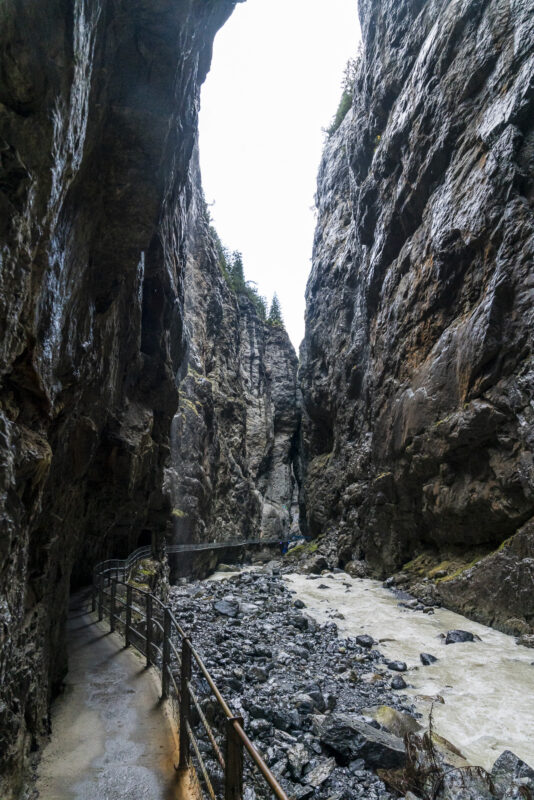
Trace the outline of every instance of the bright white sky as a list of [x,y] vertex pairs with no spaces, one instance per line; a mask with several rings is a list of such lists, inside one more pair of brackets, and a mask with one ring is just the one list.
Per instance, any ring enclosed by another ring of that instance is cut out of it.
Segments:
[[356,0],[250,0],[237,6],[229,21],[217,35],[211,71],[203,88],[200,122],[200,154],[205,194],[217,231],[226,247],[243,252],[246,279],[256,281],[260,292],[270,300],[274,291],[278,292],[288,333],[297,349],[304,333],[304,293],[310,265],[315,219],[313,207],[317,173],[324,139],[322,128],[328,126],[340,100],[342,76],[347,59],[356,55],[359,32]]

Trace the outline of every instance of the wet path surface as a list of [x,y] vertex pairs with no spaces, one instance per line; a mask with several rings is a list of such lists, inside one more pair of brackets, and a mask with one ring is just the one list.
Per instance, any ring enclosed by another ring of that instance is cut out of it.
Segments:
[[104,624],[95,622],[93,616],[86,613],[78,596],[73,599],[68,625],[69,649],[69,672],[65,680],[65,691],[54,704],[52,710],[52,737],[44,752],[38,771],[37,789],[42,800],[95,800],[100,797],[109,800],[175,800],[188,798],[187,776],[180,778],[173,765],[176,759],[175,739],[170,722],[159,701],[159,688],[154,672],[145,669],[143,657],[131,649],[124,649],[123,640],[116,634],[109,634]]

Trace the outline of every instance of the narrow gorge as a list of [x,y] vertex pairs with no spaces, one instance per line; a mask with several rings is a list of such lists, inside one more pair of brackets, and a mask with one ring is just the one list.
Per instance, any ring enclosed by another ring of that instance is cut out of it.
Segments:
[[[178,611],[195,615],[223,638],[216,614],[191,607],[187,580],[199,595],[239,606],[221,590],[198,582],[231,554],[226,549],[165,561],[165,545],[307,538],[289,557],[292,571],[347,571],[352,579],[379,578],[426,612],[441,605],[532,645],[534,632],[534,8],[532,0],[358,0],[363,42],[346,102],[326,138],[317,187],[317,225],[306,299],[306,329],[299,360],[283,325],[268,323],[251,297],[229,283],[202,189],[198,149],[200,90],[210,68],[214,37],[241,0],[4,0],[0,7],[0,503],[0,798],[21,798],[50,730],[50,706],[68,671],[65,628],[70,595],[88,585],[96,563],[150,544]],[[354,713],[352,668],[369,675],[384,660],[373,644],[337,639],[336,625],[305,622],[280,575],[284,560],[265,577],[243,573],[236,580],[253,616],[230,689],[243,681],[246,658],[269,659],[254,605],[254,586],[270,611],[265,630],[274,637],[288,614],[294,633],[280,635],[293,689],[312,652],[316,670],[327,661],[329,692],[339,689],[343,713]],[[294,797],[392,797],[358,760],[359,793],[347,794],[347,770],[321,788],[305,782],[302,765],[286,767]],[[302,739],[320,759],[324,736],[299,718],[309,711],[293,710],[269,756],[275,766]],[[381,684],[364,690],[372,700],[412,714],[410,702]],[[271,731],[249,695],[242,709],[268,750]],[[336,701],[322,698],[320,713],[333,712]],[[500,791],[499,798],[518,799],[517,787]],[[337,678],[334,650],[346,670]]]
[[[300,426],[300,405],[297,389],[297,356],[283,326],[273,325],[262,319],[258,309],[246,292],[234,292],[225,276],[216,234],[209,222],[207,209],[200,188],[200,174],[196,168],[195,190],[189,211],[184,287],[185,354],[178,376],[179,406],[171,429],[171,465],[167,472],[168,491],[172,499],[172,536],[167,540],[175,544],[285,538],[299,531],[297,446]],[[205,551],[203,555],[178,563],[171,559],[171,577],[201,572],[217,563],[216,554]]]

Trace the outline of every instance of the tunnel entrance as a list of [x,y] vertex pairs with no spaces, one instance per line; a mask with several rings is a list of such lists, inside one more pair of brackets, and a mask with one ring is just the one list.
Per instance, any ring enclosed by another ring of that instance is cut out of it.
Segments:
[[137,541],[137,547],[151,546],[153,541],[153,535],[151,530],[144,529],[140,534]]

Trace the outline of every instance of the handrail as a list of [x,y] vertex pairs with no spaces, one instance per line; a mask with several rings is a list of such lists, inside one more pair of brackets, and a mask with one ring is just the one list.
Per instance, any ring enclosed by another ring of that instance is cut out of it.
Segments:
[[290,543],[305,538],[302,536],[295,536],[287,538],[263,539],[238,540],[189,544],[182,544],[166,545],[166,554],[174,554],[184,552],[193,552],[206,550],[225,549],[236,547],[243,547],[253,545],[273,546],[286,543]]
[[[110,631],[118,631],[125,636],[126,646],[133,645],[146,659],[147,666],[155,666],[161,671],[162,699],[174,698],[179,713],[180,757],[179,768],[188,769],[192,766],[192,752],[198,765],[197,776],[202,779],[211,800],[217,800],[214,787],[219,783],[210,775],[197,742],[194,717],[191,708],[191,700],[211,746],[216,764],[224,772],[224,800],[243,800],[244,767],[243,752],[247,753],[276,800],[289,800],[287,795],[244,730],[242,719],[235,715],[223,697],[186,631],[177,621],[171,609],[152,593],[129,582],[129,574],[135,564],[152,554],[150,546],[136,549],[127,559],[109,559],[96,565],[93,574],[92,611],[98,611],[98,620],[109,617]],[[224,719],[226,746],[224,757],[203,711],[197,693],[203,685],[201,680],[193,689],[193,666],[198,667],[198,678],[205,680],[209,689],[208,697],[214,697]],[[181,655],[175,644],[175,640],[181,644]],[[174,667],[179,667],[179,679],[177,673]],[[134,604],[134,592],[138,602]],[[124,594],[118,598],[118,591]]]

